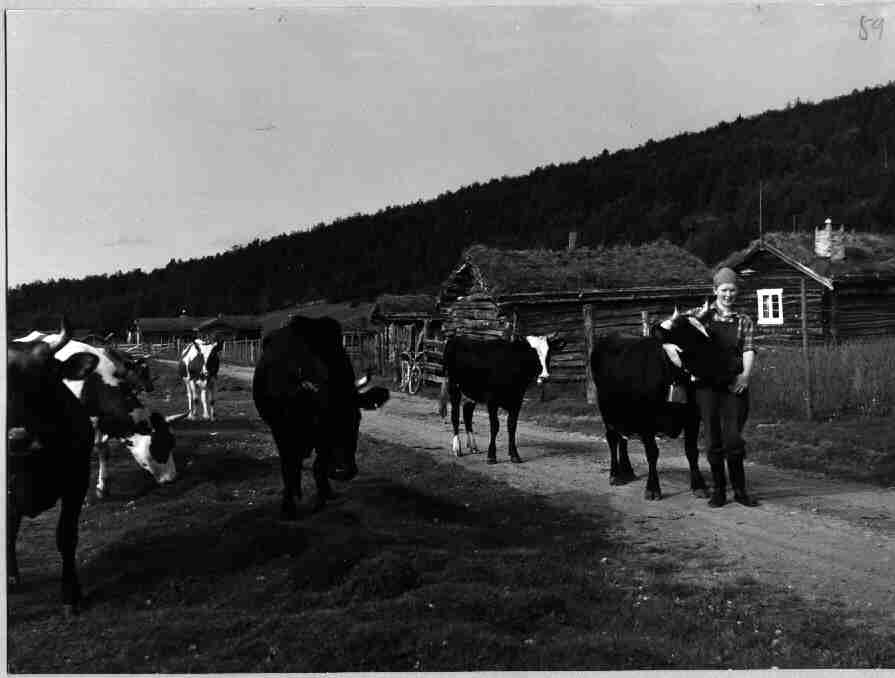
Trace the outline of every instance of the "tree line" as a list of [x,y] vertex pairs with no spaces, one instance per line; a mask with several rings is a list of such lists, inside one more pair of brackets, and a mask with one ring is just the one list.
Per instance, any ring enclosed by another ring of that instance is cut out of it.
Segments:
[[11,328],[52,327],[64,311],[80,326],[99,332],[123,332],[137,316],[175,316],[184,308],[192,315],[257,314],[313,299],[364,300],[382,293],[434,292],[457,263],[463,249],[474,242],[510,248],[564,248],[569,231],[578,231],[578,245],[637,244],[661,238],[679,244],[711,264],[758,236],[760,195],[764,230],[811,230],[827,217],[852,229],[895,233],[895,82],[817,103],[795,101],[780,110],[724,122],[698,133],[682,133],[668,139],[562,164],[539,167],[524,176],[496,178],[443,193],[435,199],[360,214],[241,246],[211,256],[184,261],[173,259],[164,268],[29,283],[8,291],[8,320]]

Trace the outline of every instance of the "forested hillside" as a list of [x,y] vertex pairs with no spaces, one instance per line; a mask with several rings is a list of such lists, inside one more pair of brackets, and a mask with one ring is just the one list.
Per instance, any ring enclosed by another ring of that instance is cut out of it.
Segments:
[[447,192],[433,200],[384,209],[374,214],[358,215],[248,245],[202,259],[171,262],[162,269],[27,284],[8,292],[10,327],[52,326],[63,310],[79,324],[97,331],[121,331],[135,316],[174,315],[185,306],[193,316],[221,313],[259,313],[309,299],[369,299],[378,294],[434,290],[456,263],[463,248],[474,242],[498,246],[555,248],[565,246],[569,230],[578,231],[578,245],[627,242],[638,243],[664,237],[712,263],[758,235],[760,181],[763,187],[762,219],[765,229],[811,229],[828,216],[852,229],[895,233],[895,84],[891,83],[816,104],[795,101],[784,109],[723,123],[699,133],[687,133],[632,149],[582,158],[576,162],[541,167],[524,176],[499,178]]

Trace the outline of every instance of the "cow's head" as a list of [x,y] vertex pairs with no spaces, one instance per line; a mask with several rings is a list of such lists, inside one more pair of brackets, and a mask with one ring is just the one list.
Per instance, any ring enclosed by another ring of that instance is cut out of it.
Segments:
[[[54,340],[47,342],[41,340],[9,342],[7,349],[7,431],[9,452],[22,451],[24,447],[31,447],[68,442],[89,444],[91,433],[86,413],[80,410],[80,405],[63,383],[62,379],[84,379],[97,367],[98,357],[86,352],[74,353],[61,362],[54,357],[71,339],[64,319],[61,332]],[[80,415],[82,426],[71,418],[76,415]],[[80,440],[63,440],[67,436],[76,437]]]
[[361,410],[369,410],[378,409],[388,400],[390,395],[387,388],[377,386],[368,388],[368,376],[354,381],[353,398],[346,403],[344,418],[340,424],[336,424],[332,441],[331,453],[332,457],[329,474],[332,478],[343,481],[350,480],[357,475],[358,471],[356,456],[361,418]]
[[154,388],[154,381],[151,376],[148,361],[145,357],[135,357],[112,348],[104,348],[106,354],[113,363],[115,376],[123,381],[137,394],[141,391],[152,392]]
[[530,335],[525,338],[529,345],[536,351],[540,365],[540,371],[537,377],[537,383],[540,384],[549,378],[549,368],[552,355],[556,352],[562,350],[566,343],[556,332],[546,335],[538,336]]
[[687,314],[680,314],[676,308],[671,316],[653,327],[651,335],[662,342],[663,348],[671,361],[679,368],[683,369],[699,379],[714,383],[727,383],[736,373],[727,357],[698,318]]
[[123,444],[127,446],[138,465],[150,473],[160,485],[176,480],[177,474],[173,453],[175,439],[169,424],[187,415],[183,414],[166,417],[157,412],[148,413],[144,408],[131,413],[134,420],[134,433],[122,439]]
[[198,338],[193,340],[192,345],[198,353],[193,356],[193,360],[201,363],[197,372],[198,378],[205,379],[213,378],[218,374],[220,363],[220,352],[224,344],[220,340],[208,341]]

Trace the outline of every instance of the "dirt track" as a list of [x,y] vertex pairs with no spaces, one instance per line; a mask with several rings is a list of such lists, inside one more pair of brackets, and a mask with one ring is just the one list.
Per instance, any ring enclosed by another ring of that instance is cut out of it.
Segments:
[[[416,450],[446,464],[460,465],[584,514],[610,518],[626,541],[649,547],[661,557],[663,551],[690,554],[683,566],[695,585],[746,576],[787,587],[807,599],[829,599],[841,605],[844,618],[891,628],[895,617],[895,488],[880,488],[746,462],[748,487],[762,502],[758,508],[748,508],[732,503],[720,509],[710,509],[705,500],[691,496],[687,467],[680,441],[660,441],[659,469],[664,499],[654,503],[643,498],[646,465],[641,446],[631,441],[631,459],[640,480],[623,487],[610,487],[608,449],[602,438],[519,422],[517,438],[524,464],[512,464],[507,460],[503,415],[498,440],[498,465],[486,465],[484,454],[455,457],[450,453],[451,426],[436,413],[434,401],[395,392],[383,410],[365,413],[360,432],[377,439],[397,443]],[[487,415],[479,408],[473,421],[480,450],[487,449]],[[250,379],[252,370],[227,366],[222,369],[231,376]],[[701,460],[702,471],[708,476],[705,460]]]

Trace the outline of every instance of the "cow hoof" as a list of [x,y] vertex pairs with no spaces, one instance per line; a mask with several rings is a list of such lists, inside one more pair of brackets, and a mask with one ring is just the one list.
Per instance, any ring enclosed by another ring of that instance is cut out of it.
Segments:
[[515,455],[510,457],[511,461],[514,463],[518,464],[523,463],[523,460],[517,455]]
[[103,488],[104,489],[96,488],[95,495],[98,500],[103,500],[107,499],[110,495],[110,490]]
[[497,463],[496,457],[487,456],[487,464],[492,465]]
[[635,480],[636,480],[636,476],[632,475],[617,475],[611,476],[610,481],[610,485],[625,485]]
[[457,449],[454,453],[455,457],[460,458],[464,455],[463,454],[462,451],[458,450]]
[[475,448],[471,448],[467,450],[468,455],[469,454],[480,454],[481,452],[479,449]]
[[655,490],[647,489],[644,493],[644,498],[651,501],[660,500],[662,499],[662,495],[661,490]]
[[697,489],[692,489],[692,493],[694,497],[701,498],[709,498],[709,491],[705,488],[695,488]]

